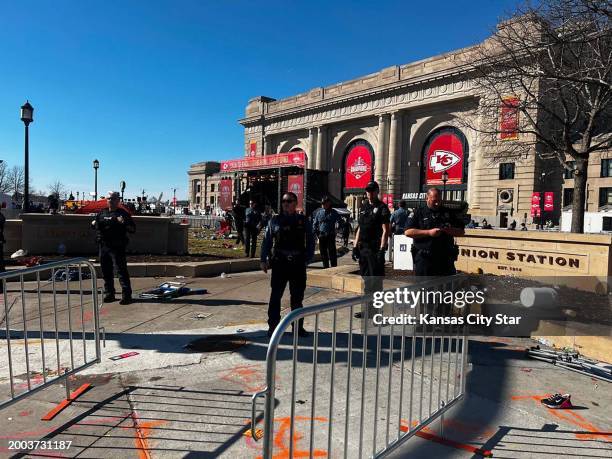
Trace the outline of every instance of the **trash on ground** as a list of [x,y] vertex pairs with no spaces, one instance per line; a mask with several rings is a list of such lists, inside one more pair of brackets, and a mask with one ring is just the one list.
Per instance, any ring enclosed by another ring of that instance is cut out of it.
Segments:
[[[68,273],[66,269],[57,269],[54,274],[54,276],[49,280],[64,281],[68,280],[71,281],[75,281],[79,280],[79,269],[76,267],[68,267]],[[81,269],[80,273],[81,275],[81,279],[91,279],[91,272],[88,270]]]
[[554,365],[604,381],[612,382],[612,365],[607,364],[583,357],[576,351],[565,349],[561,351],[549,350],[542,349],[538,346],[527,349],[527,356],[534,359],[550,363]]
[[18,250],[12,254],[11,255],[11,259],[19,258],[27,255],[27,251],[23,249],[20,249]]
[[175,298],[189,294],[203,294],[208,293],[207,289],[193,289],[185,287],[185,283],[177,282],[164,282],[157,287],[143,292],[139,294],[139,297],[145,299],[170,299]]
[[139,355],[139,352],[129,352],[127,353],[126,353],[111,357],[109,359],[114,361],[123,359],[134,356]]

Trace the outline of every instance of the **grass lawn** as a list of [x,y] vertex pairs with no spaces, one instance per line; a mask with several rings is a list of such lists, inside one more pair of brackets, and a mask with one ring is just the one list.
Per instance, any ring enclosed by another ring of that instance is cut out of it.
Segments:
[[[244,246],[243,244],[236,245],[236,238],[218,238],[214,240],[210,238],[215,235],[215,231],[210,229],[194,230],[189,229],[188,249],[190,255],[206,255],[217,258],[240,258],[245,257]],[[259,258],[261,242],[263,238],[263,230],[258,237],[256,256]],[[232,235],[236,236],[235,231]]]

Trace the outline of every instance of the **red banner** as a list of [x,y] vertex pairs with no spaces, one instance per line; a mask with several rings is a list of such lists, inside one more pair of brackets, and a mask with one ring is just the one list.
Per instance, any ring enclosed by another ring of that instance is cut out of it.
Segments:
[[298,167],[303,168],[305,163],[305,152],[291,152],[289,153],[282,153],[264,156],[255,157],[224,161],[221,162],[221,172],[227,172],[251,170],[284,167]]
[[531,204],[531,215],[532,217],[536,216],[540,216],[540,192],[534,192],[532,193]]
[[454,133],[450,132],[446,132],[435,137],[428,147],[426,158],[426,185],[438,185],[443,184],[442,175],[445,171],[448,175],[447,184],[459,184],[463,183],[463,166],[464,154],[463,141]]
[[304,175],[288,175],[288,192],[292,192],[296,194],[297,198],[297,209],[303,209],[303,187],[304,183],[303,179]]
[[383,194],[382,198],[382,202],[386,204],[387,204],[388,207],[390,211],[393,211],[393,194]]
[[554,193],[552,192],[545,192],[544,195],[544,211],[548,212],[552,212],[554,209]]
[[251,140],[249,146],[249,152],[248,156],[251,157],[255,157],[257,152],[257,143],[255,140]]
[[218,206],[222,209],[227,209],[232,207],[232,179],[221,179],[219,185],[219,195]]
[[348,153],[345,160],[345,167],[344,171],[345,177],[344,185],[345,189],[357,189],[364,190],[368,182],[372,181],[372,154],[369,148],[364,145],[356,145]]
[[519,124],[519,112],[518,108],[519,104],[519,99],[513,95],[502,99],[501,113],[500,118],[500,140],[514,140],[519,138],[518,132]]

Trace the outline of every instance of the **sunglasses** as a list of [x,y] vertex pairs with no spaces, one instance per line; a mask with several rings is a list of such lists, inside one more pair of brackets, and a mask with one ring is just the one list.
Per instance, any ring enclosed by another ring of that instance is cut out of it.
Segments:
[[292,203],[297,201],[294,200],[290,200],[284,199],[280,202],[285,203]]

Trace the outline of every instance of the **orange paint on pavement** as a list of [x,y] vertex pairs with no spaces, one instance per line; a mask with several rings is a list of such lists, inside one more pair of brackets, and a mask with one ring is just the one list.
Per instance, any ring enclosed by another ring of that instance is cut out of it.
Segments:
[[[274,422],[279,424],[278,428],[274,437],[274,450],[273,459],[289,459],[290,448],[286,441],[286,437],[289,437],[291,424],[291,417],[275,418]],[[302,450],[298,449],[298,441],[303,439],[303,435],[294,427],[294,431],[293,438],[289,440],[293,446],[293,458],[310,457],[310,450]],[[313,449],[312,457],[327,457],[327,451],[322,449]],[[310,422],[313,418],[302,416],[295,416],[294,422]],[[319,422],[327,423],[327,418],[323,417],[316,417],[313,419]],[[257,456],[257,459],[262,459],[264,456]]]
[[[469,452],[480,455],[484,457],[492,457],[493,455],[490,450],[485,450],[466,444],[435,435],[429,427],[425,427],[420,431],[415,433],[416,436],[431,441],[447,446],[468,451]],[[406,424],[402,424],[399,428],[406,433],[409,429]],[[419,424],[415,421],[413,421],[413,426]]]
[[522,400],[531,399],[546,409],[551,415],[567,422],[591,433],[575,433],[575,437],[580,440],[600,440],[609,441],[606,439],[612,439],[612,433],[608,432],[602,431],[583,417],[571,409],[551,409],[541,404],[541,400],[552,395],[553,394],[546,394],[542,395],[535,395],[513,396],[510,398],[513,400]]
[[243,386],[245,391],[254,392],[262,390],[265,386],[265,376],[262,365],[238,365],[222,372],[221,373],[221,379],[230,382]]
[[138,452],[139,459],[151,459],[150,448],[148,442],[148,437],[152,428],[165,424],[168,421],[159,420],[140,423],[136,414],[132,412],[131,415],[134,424],[135,434],[135,445]]

